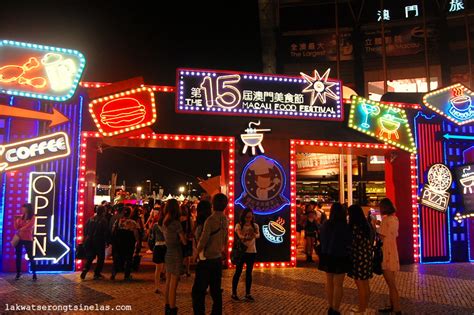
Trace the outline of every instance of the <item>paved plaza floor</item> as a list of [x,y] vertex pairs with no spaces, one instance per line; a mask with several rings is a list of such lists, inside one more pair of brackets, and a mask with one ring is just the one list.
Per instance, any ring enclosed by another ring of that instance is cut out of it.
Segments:
[[[32,304],[37,305],[93,305],[99,309],[106,306],[112,308],[122,305],[128,305],[134,314],[163,314],[163,296],[154,293],[153,284],[153,265],[145,259],[144,265],[141,271],[133,274],[133,280],[129,282],[122,281],[124,275],[119,275],[115,281],[107,280],[92,280],[92,271],[85,281],[81,281],[78,272],[65,274],[40,274],[37,282],[31,282],[31,275],[25,275],[21,280],[15,281],[12,273],[0,273],[0,313],[9,313],[5,306],[13,307]],[[224,314],[327,314],[324,286],[325,275],[316,269],[316,264],[301,263],[299,268],[275,269],[255,269],[252,292],[256,302],[236,302],[230,299],[232,270],[224,270],[223,287]],[[402,266],[402,270],[398,275],[398,283],[404,314],[474,314],[474,264],[458,263],[456,264],[414,265]],[[375,276],[370,282],[371,292],[369,314],[376,314],[376,309],[383,307],[388,299],[388,290],[381,276]],[[178,287],[178,300],[179,314],[192,314],[191,299],[193,277],[183,278]],[[350,309],[357,304],[357,293],[356,286],[350,278],[346,277],[344,284],[344,293],[342,309],[343,314],[350,314]],[[104,271],[104,276],[110,277],[110,261]],[[242,296],[244,289],[243,275],[238,291]],[[208,315],[210,312],[211,299],[207,296],[206,301]],[[102,313],[123,313],[116,310]],[[77,314],[84,314],[87,312],[71,312]],[[37,313],[56,313],[51,311]]]

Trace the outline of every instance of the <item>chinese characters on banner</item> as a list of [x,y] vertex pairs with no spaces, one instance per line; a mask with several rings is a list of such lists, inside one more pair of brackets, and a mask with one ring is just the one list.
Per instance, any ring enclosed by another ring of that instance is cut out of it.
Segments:
[[206,114],[263,117],[305,119],[343,120],[343,112],[340,80],[329,79],[329,69],[321,75],[317,70],[310,75],[304,74],[300,77],[218,71],[193,70],[189,69],[178,69],[178,90],[176,102],[176,110],[181,113],[196,114]]
[[[284,62],[288,63],[317,62],[336,61],[337,57],[336,40],[334,34],[316,34],[312,35],[301,35],[283,36],[282,39],[281,49]],[[424,29],[420,26],[400,27],[392,26],[385,28],[386,55],[390,57],[405,56],[417,54],[424,52]],[[363,41],[362,52],[365,58],[381,58],[382,54],[382,37],[380,29],[374,30],[367,30],[362,33]],[[354,49],[353,44],[353,39],[351,33],[345,32],[341,32],[340,39],[340,55],[341,61],[353,60]],[[434,26],[427,26],[428,50],[433,51],[436,47],[436,32]]]
[[[424,42],[424,30],[422,26],[405,27],[390,27],[385,29],[385,34],[386,56],[391,57],[412,55],[416,54],[423,53],[425,49]],[[366,58],[380,58],[382,55],[382,40],[381,29],[365,31],[364,38],[363,52]],[[428,25],[426,29],[428,42],[428,50],[431,51],[436,48],[436,36],[435,28]]]

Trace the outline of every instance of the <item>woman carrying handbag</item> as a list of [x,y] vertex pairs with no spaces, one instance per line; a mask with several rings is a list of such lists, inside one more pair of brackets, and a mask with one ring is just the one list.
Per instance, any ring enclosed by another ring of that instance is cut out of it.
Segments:
[[254,299],[251,294],[252,274],[254,264],[257,251],[256,250],[256,239],[260,237],[259,227],[254,221],[254,216],[252,210],[247,208],[242,211],[239,223],[235,226],[235,234],[243,244],[239,250],[242,255],[240,259],[237,261],[236,268],[232,283],[232,299],[240,302],[240,298],[237,295],[237,288],[240,277],[243,270],[243,265],[246,264],[246,291],[245,300],[253,303]]

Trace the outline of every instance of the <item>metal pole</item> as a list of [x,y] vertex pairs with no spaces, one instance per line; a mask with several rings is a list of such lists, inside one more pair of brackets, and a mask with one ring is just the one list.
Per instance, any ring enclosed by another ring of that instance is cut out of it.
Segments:
[[336,60],[336,69],[337,79],[341,80],[340,75],[340,35],[339,28],[338,9],[337,0],[335,0],[335,13],[336,33],[336,47],[337,51]]
[[346,155],[347,161],[347,187],[348,191],[347,198],[348,206],[351,206],[353,202],[353,198],[352,179],[352,154],[348,154]]
[[425,69],[427,85],[427,91],[430,92],[431,90],[431,80],[430,69],[428,51],[428,38],[426,26],[426,21],[425,4],[425,0],[422,0],[423,20],[424,39],[425,65]]
[[381,0],[381,26],[382,46],[382,53],[383,73],[384,89],[384,93],[387,93],[388,89],[387,79],[388,75],[387,74],[386,53],[385,31],[384,18],[384,2],[385,1]]
[[345,191],[344,178],[344,172],[345,174],[344,167],[344,156],[346,155],[340,154],[339,155],[339,191],[340,197],[339,195],[340,200],[340,203],[343,204],[345,200],[345,194],[344,189]]
[[470,35],[470,28],[468,18],[467,8],[466,10],[465,8],[464,13],[465,26],[466,34],[467,54],[468,59],[469,79],[469,87],[471,88],[473,87],[472,82],[472,65],[471,54]]

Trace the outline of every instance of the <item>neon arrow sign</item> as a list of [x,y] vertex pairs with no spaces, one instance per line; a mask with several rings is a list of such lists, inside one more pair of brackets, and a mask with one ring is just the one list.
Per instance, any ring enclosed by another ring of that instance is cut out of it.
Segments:
[[9,106],[7,105],[0,105],[0,116],[9,117],[13,117],[49,121],[50,123],[48,127],[51,128],[69,121],[69,119],[60,112],[53,108],[52,113],[48,113]]
[[474,141],[474,136],[461,135],[457,135],[445,134],[443,136],[444,138],[450,140],[448,139],[452,139],[469,140]]
[[35,213],[35,219],[33,245],[33,255],[35,260],[49,260],[56,264],[66,255],[70,252],[70,248],[67,244],[63,242],[59,236],[54,236],[55,219],[54,215],[55,193],[55,182],[56,172],[31,172],[29,184],[29,201],[33,206]]

